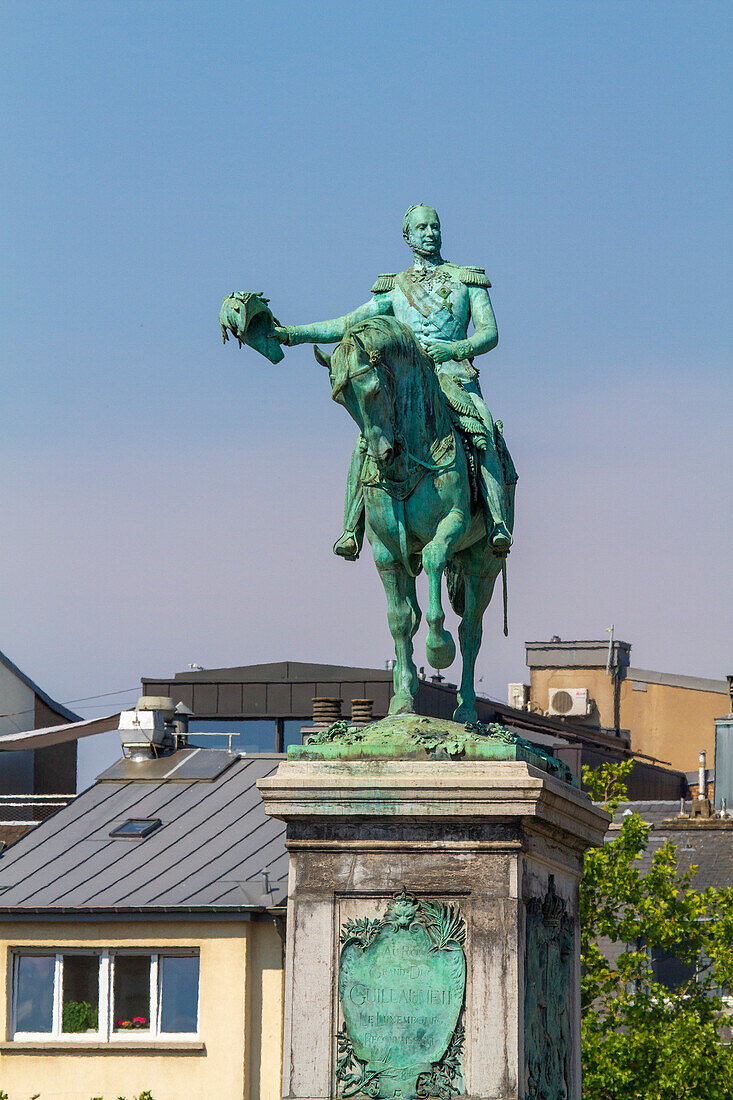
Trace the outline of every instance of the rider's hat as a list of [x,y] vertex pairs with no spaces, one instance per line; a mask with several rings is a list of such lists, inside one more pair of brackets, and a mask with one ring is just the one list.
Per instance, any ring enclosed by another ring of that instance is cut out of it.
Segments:
[[264,356],[273,363],[279,363],[284,356],[281,346],[273,332],[273,326],[280,324],[274,317],[262,292],[235,292],[224,298],[219,317],[224,343],[228,338],[228,332],[232,333],[239,342],[243,342]]

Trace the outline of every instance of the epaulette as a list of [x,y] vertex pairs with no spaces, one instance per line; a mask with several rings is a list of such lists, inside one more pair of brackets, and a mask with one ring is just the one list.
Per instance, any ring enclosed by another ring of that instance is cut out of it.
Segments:
[[385,273],[379,275],[371,290],[372,294],[385,293],[390,291],[394,288],[395,282],[395,273]]
[[470,286],[489,288],[491,287],[491,283],[487,277],[484,269],[479,267],[469,266],[465,266],[460,269],[459,278],[465,285]]

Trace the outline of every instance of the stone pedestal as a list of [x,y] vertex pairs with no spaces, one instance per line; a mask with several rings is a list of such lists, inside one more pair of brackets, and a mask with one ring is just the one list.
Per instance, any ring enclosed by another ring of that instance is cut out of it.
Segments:
[[[289,760],[258,784],[268,813],[286,821],[290,868],[287,933],[283,1096],[295,1100],[327,1100],[343,1095],[447,1097],[580,1100],[578,885],[584,849],[601,843],[609,819],[576,787],[524,759],[360,759]],[[438,912],[454,915],[453,939],[442,947],[460,980],[461,950],[465,955],[465,995],[449,1055],[409,1089],[398,1074],[366,1075],[364,1062],[348,1058],[359,1043],[379,1043],[391,1026],[396,1044],[389,1057],[398,1057],[400,1047],[424,1041],[425,1025],[440,1025],[440,1012],[455,994],[438,975],[431,983],[431,959],[440,947],[427,917]],[[361,1010],[354,1018],[365,1033],[345,1038],[338,969],[346,966],[344,943],[350,944],[349,967],[375,949],[377,928],[385,929],[381,952],[395,955],[394,972],[389,966],[342,978],[342,995]],[[412,963],[393,944],[425,942],[430,950]],[[353,1091],[361,1071],[363,1088]]]

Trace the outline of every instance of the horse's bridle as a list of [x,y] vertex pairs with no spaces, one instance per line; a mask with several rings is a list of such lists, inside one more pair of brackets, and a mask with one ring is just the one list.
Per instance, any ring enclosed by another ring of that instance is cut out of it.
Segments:
[[[397,431],[395,423],[395,415],[393,406],[390,422],[396,446],[400,446],[407,460],[429,472],[440,473],[449,468],[453,460],[441,465],[424,461],[411,453],[406,445],[404,434]],[[394,374],[390,369],[383,357],[381,351],[373,351],[369,353],[369,361],[357,370],[348,372],[348,380],[361,376],[372,371],[377,371],[380,366],[385,370],[393,383],[396,381]],[[367,446],[367,452],[381,472],[382,467],[378,460],[373,456]],[[387,476],[386,480],[393,480]],[[352,346],[356,343],[352,340]],[[411,476],[409,471],[407,477]]]

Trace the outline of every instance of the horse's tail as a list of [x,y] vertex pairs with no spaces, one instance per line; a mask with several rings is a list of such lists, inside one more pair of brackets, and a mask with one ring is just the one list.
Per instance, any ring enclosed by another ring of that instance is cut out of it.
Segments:
[[447,588],[450,603],[453,610],[459,617],[463,616],[465,608],[465,578],[463,570],[454,557],[447,562],[445,569]]

